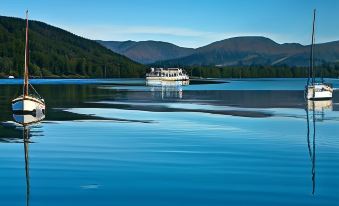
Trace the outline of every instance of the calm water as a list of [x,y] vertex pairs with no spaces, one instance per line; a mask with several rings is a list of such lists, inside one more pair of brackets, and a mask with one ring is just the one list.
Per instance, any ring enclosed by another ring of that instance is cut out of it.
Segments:
[[[26,131],[14,122],[10,109],[10,100],[21,91],[20,80],[0,80],[0,205],[73,205],[145,205],[149,206],[176,205],[261,205],[339,205],[339,91],[335,92],[333,101],[306,105],[303,96],[304,79],[273,79],[227,80],[223,83],[217,84],[201,81],[185,87],[145,87],[143,80],[138,79],[114,80],[32,80],[36,88],[45,99],[48,107],[46,117],[40,124],[32,125]],[[336,88],[339,88],[339,80],[330,80]],[[30,141],[23,139],[26,134]]]

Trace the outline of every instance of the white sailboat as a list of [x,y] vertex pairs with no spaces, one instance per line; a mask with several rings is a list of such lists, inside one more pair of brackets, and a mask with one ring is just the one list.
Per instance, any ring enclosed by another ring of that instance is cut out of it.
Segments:
[[308,73],[308,78],[307,85],[305,89],[305,97],[309,100],[327,100],[332,99],[333,94],[333,90],[332,85],[324,83],[323,78],[321,82],[316,82],[316,80],[314,68],[314,46],[315,36],[314,34],[315,30],[316,10],[314,10],[313,20],[312,35],[311,55],[310,60],[310,65]]
[[[33,87],[33,86],[29,84],[29,74],[28,70],[29,60],[28,36],[28,11],[26,11],[26,34],[25,55],[25,61],[24,76],[23,95],[20,96],[12,100],[12,107],[13,113],[20,114],[32,114],[36,113],[37,110],[42,111],[44,114],[45,110],[45,103],[44,99],[40,97],[40,96]],[[32,89],[35,94],[30,94],[29,92],[30,88]]]

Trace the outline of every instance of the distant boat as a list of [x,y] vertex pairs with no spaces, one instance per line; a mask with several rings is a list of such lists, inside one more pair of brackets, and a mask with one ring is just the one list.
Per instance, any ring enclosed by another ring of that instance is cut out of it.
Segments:
[[331,84],[327,84],[323,82],[323,77],[321,82],[316,82],[316,80],[314,68],[314,44],[315,38],[314,34],[315,30],[316,10],[314,10],[313,20],[312,35],[311,55],[310,60],[310,66],[308,72],[308,78],[307,85],[305,88],[305,95],[308,100],[327,100],[332,99],[333,93],[333,89]]
[[9,79],[14,79],[16,77],[9,75],[11,76],[6,77]]
[[[26,11],[26,34],[25,55],[25,61],[24,76],[23,95],[20,96],[12,100],[12,109],[14,113],[18,114],[34,114],[38,110],[42,111],[44,114],[45,110],[45,103],[44,99],[40,97],[40,96],[33,87],[33,86],[29,84],[29,76],[28,72],[29,58],[28,37],[28,11]],[[29,88],[33,89],[34,94],[30,94],[29,92]]]
[[188,85],[189,83],[189,77],[183,69],[179,68],[151,68],[151,70],[150,72],[146,74],[146,81],[148,85],[155,85],[159,84],[160,85],[167,84],[170,82],[177,82],[176,84],[184,85]]

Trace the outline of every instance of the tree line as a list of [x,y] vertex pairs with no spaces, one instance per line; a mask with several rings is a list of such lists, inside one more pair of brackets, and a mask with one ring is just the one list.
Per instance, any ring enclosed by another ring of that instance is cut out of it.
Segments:
[[[225,67],[205,66],[196,66],[186,67],[185,69],[188,74],[193,77],[212,78],[301,78],[308,77],[308,67],[295,67],[283,65],[281,66],[270,66],[254,65],[252,66],[229,66]],[[339,78],[339,64],[331,63],[326,63],[322,65],[315,68],[315,72],[317,77],[331,78]]]

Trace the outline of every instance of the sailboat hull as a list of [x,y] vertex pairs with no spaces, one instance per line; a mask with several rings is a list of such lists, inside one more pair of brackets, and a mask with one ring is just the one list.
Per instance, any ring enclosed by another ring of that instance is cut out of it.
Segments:
[[37,111],[42,111],[44,114],[45,110],[45,104],[43,100],[34,97],[28,96],[24,97],[19,97],[13,100],[12,103],[12,109],[14,113],[24,113],[22,114],[29,113],[33,113]]
[[307,99],[310,100],[328,100],[332,99],[333,94],[333,90],[330,86],[323,84],[320,84],[316,85],[307,87]]

